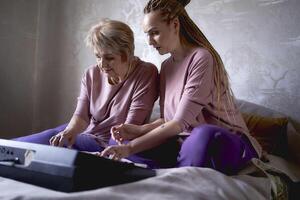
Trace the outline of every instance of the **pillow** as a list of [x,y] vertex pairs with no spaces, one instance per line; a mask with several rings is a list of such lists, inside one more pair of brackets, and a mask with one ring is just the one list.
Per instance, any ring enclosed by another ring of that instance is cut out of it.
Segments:
[[288,148],[287,135],[287,130],[288,118],[284,117],[275,117],[277,118],[270,117],[266,117],[258,115],[246,113],[242,113],[243,118],[248,128],[251,135],[259,142],[263,149],[266,153],[277,155],[283,157],[287,157]]

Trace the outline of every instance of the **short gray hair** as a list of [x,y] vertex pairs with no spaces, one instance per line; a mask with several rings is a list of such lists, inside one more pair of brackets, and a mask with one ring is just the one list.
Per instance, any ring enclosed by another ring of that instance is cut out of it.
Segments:
[[93,26],[89,31],[85,41],[86,41],[87,46],[98,49],[98,50],[103,49],[111,49],[114,53],[118,53],[126,56],[126,60],[134,56],[134,36],[133,32],[130,27],[126,24],[120,21],[107,19],[102,19],[99,23]]

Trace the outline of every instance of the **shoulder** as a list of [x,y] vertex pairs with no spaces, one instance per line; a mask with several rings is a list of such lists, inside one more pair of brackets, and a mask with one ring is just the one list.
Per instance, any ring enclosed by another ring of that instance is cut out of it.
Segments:
[[93,65],[89,66],[89,67],[85,69],[84,74],[87,76],[91,76],[91,77],[95,74],[100,72],[100,70],[97,65]]
[[158,75],[158,70],[156,66],[152,63],[144,61],[140,59],[138,59],[137,69],[139,73],[137,74],[141,74],[145,76],[152,74],[153,75]]
[[189,56],[185,63],[186,64],[188,65],[188,69],[190,72],[195,70],[199,71],[198,70],[202,71],[205,70],[212,70],[214,63],[213,57],[211,53],[206,49],[199,47],[194,49],[193,49],[192,53]]
[[206,49],[201,47],[196,47],[198,48],[193,49],[191,55],[191,59],[194,60],[203,60],[212,61],[213,59],[213,57],[211,53]]
[[96,65],[92,65],[85,69],[82,77],[82,81],[83,81],[88,85],[92,83],[93,82],[94,82],[100,78],[101,74],[99,67]]

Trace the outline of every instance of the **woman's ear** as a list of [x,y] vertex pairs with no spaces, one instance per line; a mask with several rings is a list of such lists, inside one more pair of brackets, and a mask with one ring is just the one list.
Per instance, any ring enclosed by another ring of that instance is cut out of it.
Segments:
[[175,17],[172,21],[172,25],[174,28],[176,34],[179,34],[180,28],[180,22],[178,17]]

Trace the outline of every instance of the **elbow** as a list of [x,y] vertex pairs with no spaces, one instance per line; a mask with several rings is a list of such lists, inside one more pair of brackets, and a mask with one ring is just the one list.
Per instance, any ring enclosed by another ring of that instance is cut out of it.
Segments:
[[177,130],[178,134],[182,132],[183,131],[183,127],[181,123],[175,120],[174,122],[175,124],[175,129]]
[[165,122],[166,121],[162,118],[159,118],[157,121],[159,122],[157,123],[164,124]]
[[173,133],[172,136],[173,136],[177,135],[183,131],[183,127],[182,127],[181,123],[175,120],[170,120],[172,121],[166,122],[170,124],[172,129],[171,133]]

